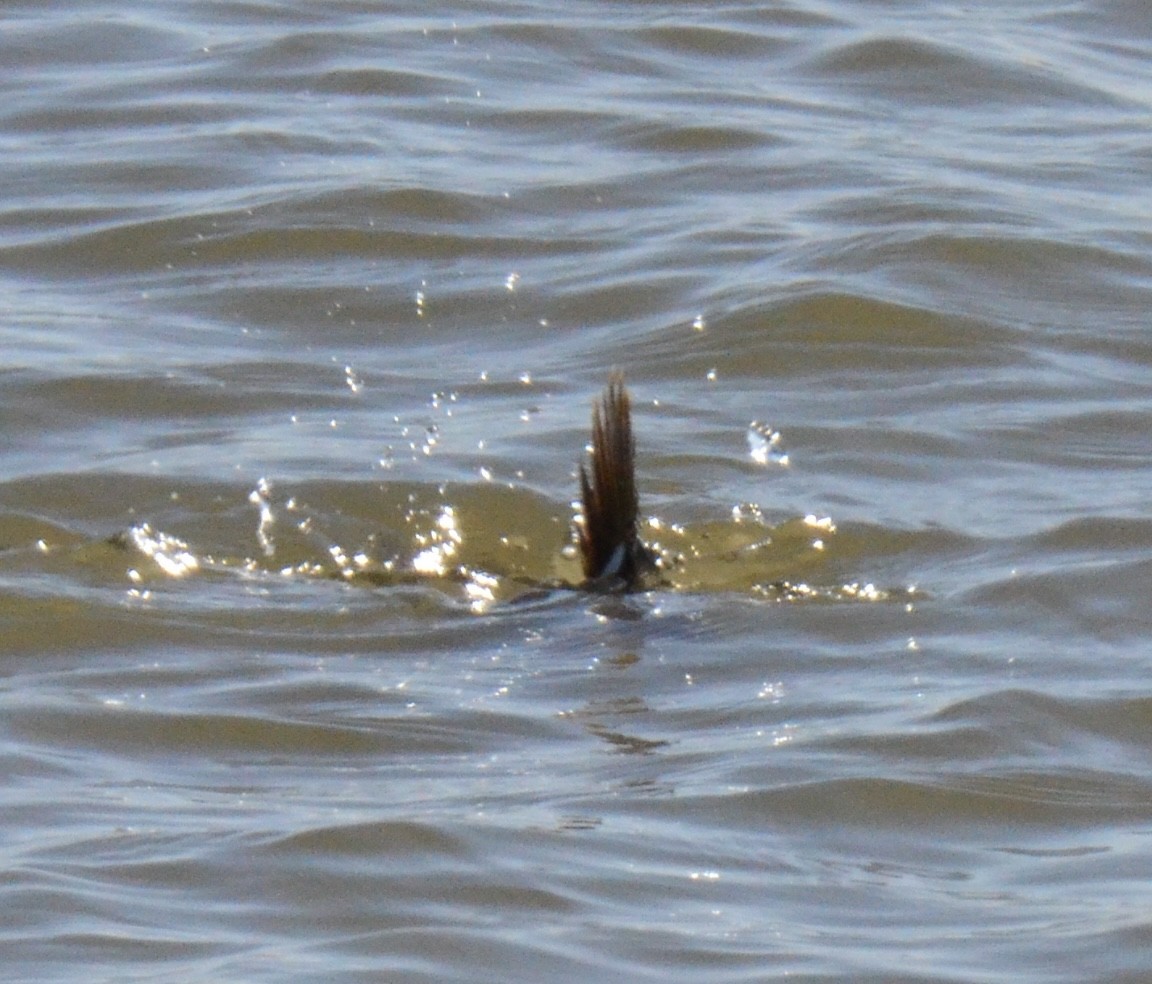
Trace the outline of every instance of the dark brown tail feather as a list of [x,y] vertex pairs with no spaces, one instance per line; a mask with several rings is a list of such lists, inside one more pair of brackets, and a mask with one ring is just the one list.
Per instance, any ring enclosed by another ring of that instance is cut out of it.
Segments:
[[631,423],[630,400],[621,373],[612,373],[602,399],[594,405],[592,421],[591,477],[584,462],[579,466],[583,520],[577,531],[586,587],[601,590],[627,590],[638,586],[644,572],[654,567],[651,555],[640,541],[638,531],[638,496],[635,479],[635,449]]

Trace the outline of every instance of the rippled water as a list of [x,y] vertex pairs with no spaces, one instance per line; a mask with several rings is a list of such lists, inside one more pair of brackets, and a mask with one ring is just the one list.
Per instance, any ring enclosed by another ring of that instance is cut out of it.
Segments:
[[[1149,612],[1152,452],[1152,25],[1141,3],[494,3],[420,6],[369,3],[8,4],[0,16],[0,300],[0,504],[1,978],[14,980],[373,981],[1139,981],[1152,979],[1152,616]],[[678,558],[662,588],[622,600],[572,591],[571,505],[592,402],[613,366],[626,371],[635,404],[645,536]]]

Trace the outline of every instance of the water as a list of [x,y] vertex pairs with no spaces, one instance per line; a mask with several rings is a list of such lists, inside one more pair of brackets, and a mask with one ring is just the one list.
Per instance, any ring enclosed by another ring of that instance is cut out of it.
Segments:
[[[1149,645],[1152,220],[1152,33],[1142,4],[505,3],[263,4],[8,5],[1,19],[0,341],[0,544],[1,978],[16,981],[767,981],[1152,981],[1152,649]],[[680,558],[661,588],[622,600],[572,591],[571,502],[593,402],[613,366],[626,372],[635,404],[645,536]]]

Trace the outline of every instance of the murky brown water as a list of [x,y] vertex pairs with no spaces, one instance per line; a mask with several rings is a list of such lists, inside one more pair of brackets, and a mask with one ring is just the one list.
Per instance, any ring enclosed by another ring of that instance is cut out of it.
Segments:
[[[0,300],[0,625],[1,978],[24,981],[770,981],[1135,981],[1152,979],[1152,614],[1152,436],[1152,26],[1141,4],[492,4],[406,7],[384,4],[9,5],[0,16]],[[566,548],[590,405],[612,366],[626,371],[634,398],[646,536],[677,558],[664,588],[625,599],[596,598],[558,586],[579,576]]]

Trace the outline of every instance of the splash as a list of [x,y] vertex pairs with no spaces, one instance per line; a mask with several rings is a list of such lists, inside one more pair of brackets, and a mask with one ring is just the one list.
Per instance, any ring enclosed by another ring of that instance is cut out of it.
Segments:
[[747,429],[746,436],[751,459],[756,463],[764,466],[775,465],[781,467],[788,467],[790,463],[789,454],[781,447],[782,433],[759,421],[752,421]]
[[455,509],[449,505],[444,505],[441,510],[434,527],[429,533],[416,535],[416,543],[424,548],[412,559],[412,569],[421,574],[442,577],[455,566],[453,562],[463,541]]
[[[199,560],[191,551],[187,543],[175,537],[155,530],[148,523],[130,527],[124,537],[126,543],[154,562],[161,571],[171,577],[178,578],[199,571],[201,566]],[[142,580],[139,570],[129,569],[129,577],[135,584]]]
[[272,530],[275,520],[270,501],[272,489],[271,483],[262,477],[258,482],[256,488],[251,491],[248,498],[249,502],[258,507],[259,511],[259,520],[257,528],[257,539],[266,557],[271,557],[276,550],[272,536]]

